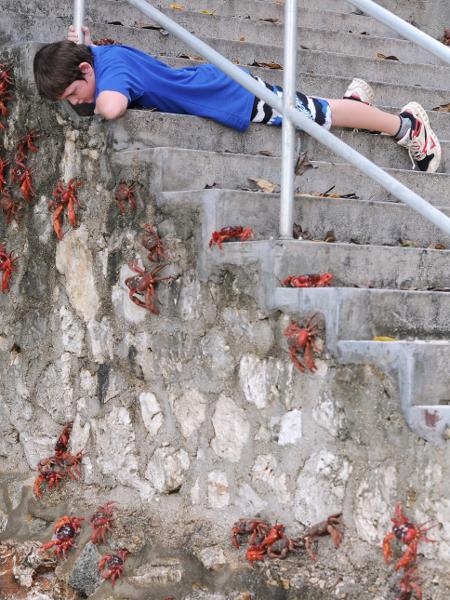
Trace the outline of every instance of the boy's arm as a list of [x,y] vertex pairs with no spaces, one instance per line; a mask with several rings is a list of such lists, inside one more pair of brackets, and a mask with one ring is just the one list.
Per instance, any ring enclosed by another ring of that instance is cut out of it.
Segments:
[[119,118],[126,112],[128,105],[128,98],[122,93],[114,91],[102,91],[97,98],[94,113],[99,115],[108,120]]

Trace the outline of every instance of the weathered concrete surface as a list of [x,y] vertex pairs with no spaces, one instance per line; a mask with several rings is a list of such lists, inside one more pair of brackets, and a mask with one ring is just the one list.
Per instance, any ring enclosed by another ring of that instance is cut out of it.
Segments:
[[[268,267],[248,246],[207,249],[211,229],[251,219],[260,240],[276,233],[276,196],[202,189],[206,187],[249,187],[248,176],[278,182],[279,166],[276,149],[280,132],[256,127],[242,137],[203,120],[135,112],[114,126],[68,116],[62,107],[54,111],[30,93],[30,60],[36,46],[26,45],[17,66],[17,95],[28,100],[12,104],[11,121],[4,138],[5,156],[12,161],[18,137],[35,126],[41,130],[38,155],[30,157],[37,197],[19,224],[0,223],[0,238],[19,255],[10,293],[0,297],[0,540],[50,540],[55,520],[66,514],[90,518],[96,506],[112,499],[119,505],[107,543],[95,550],[89,542],[90,528],[85,523],[76,545],[55,575],[96,600],[123,598],[156,600],[169,595],[192,600],[296,599],[385,600],[398,595],[398,580],[382,561],[380,545],[398,500],[414,522],[437,521],[436,544],[420,545],[424,597],[448,600],[450,541],[447,483],[450,467],[447,446],[434,447],[410,431],[401,408],[405,381],[399,378],[394,346],[363,361],[361,349],[375,335],[449,337],[446,293],[343,288],[327,290],[277,290],[277,311],[264,306],[265,284],[294,272],[333,269],[340,284],[423,287],[448,285],[447,250],[427,249],[432,242],[447,242],[396,205],[367,202],[378,189],[367,185],[352,170],[328,164],[297,180],[303,191],[323,191],[335,183],[362,196],[362,203],[299,197],[298,220],[321,236],[334,221],[338,243],[300,242],[278,246],[277,261]],[[267,561],[249,569],[244,554],[230,545],[230,527],[239,517],[260,517],[284,523],[292,538],[333,512],[343,512],[344,542],[337,550],[326,536],[318,541],[318,561],[313,563],[303,550],[283,561]],[[411,68],[396,64],[385,78],[386,63],[365,58],[348,59],[345,74],[321,55],[318,74],[303,74],[304,83],[341,94],[353,69],[380,77],[375,89],[386,106],[397,107],[412,90]],[[132,259],[151,269],[141,240],[143,223],[156,223],[167,252],[171,279],[157,284],[160,316],[132,304],[126,284]],[[254,19],[281,16],[281,7],[271,2],[188,1],[190,11],[215,10],[224,15],[222,44],[245,60],[264,50],[256,36],[271,23],[252,28],[255,44],[227,43],[235,13],[244,18],[235,31],[248,36]],[[316,374],[298,372],[290,361],[283,331],[291,318],[331,306]],[[38,462],[51,453],[65,423],[73,419],[70,451],[84,451],[81,480],[69,480],[37,501],[31,490]],[[65,240],[56,243],[47,206],[57,180],[81,176],[79,227],[73,231],[64,221]],[[418,354],[411,387],[425,401],[446,401],[446,353]],[[97,556],[129,548],[124,574],[114,590],[96,577]],[[447,175],[429,176],[398,170],[400,178],[428,191],[436,205],[448,206]],[[136,181],[137,210],[119,215],[113,192],[119,180]],[[370,153],[390,163],[401,155],[395,145],[389,155],[387,140],[346,133]],[[351,14],[348,4],[324,1],[322,9],[344,10],[344,18],[336,12],[337,43],[349,35],[346,28],[365,19]],[[37,2],[31,7],[19,2],[12,10],[67,18],[70,3]],[[417,90],[417,99],[426,99],[428,109],[449,100],[437,78]],[[176,56],[180,47],[152,30],[150,38],[174,65],[190,64]],[[416,237],[416,248],[395,248],[376,244],[395,242],[398,235]],[[432,114],[433,125],[450,131],[447,114]],[[310,19],[320,22],[321,13],[312,3],[304,3]],[[209,14],[184,16],[202,29]],[[423,3],[413,2],[403,10],[427,14]],[[107,15],[99,4],[88,9],[103,23]],[[145,32],[126,30],[125,38],[139,42]],[[347,356],[339,355],[335,352],[341,339],[347,339]],[[114,2],[122,17],[132,19],[132,11]],[[382,46],[396,51],[405,45],[395,40]],[[402,89],[396,80],[399,72],[410,85]],[[318,51],[303,50],[303,58],[312,60]],[[394,214],[403,221],[398,230],[391,221]],[[281,81],[282,72],[273,71],[273,81]],[[182,190],[181,194],[161,194],[165,190]]]

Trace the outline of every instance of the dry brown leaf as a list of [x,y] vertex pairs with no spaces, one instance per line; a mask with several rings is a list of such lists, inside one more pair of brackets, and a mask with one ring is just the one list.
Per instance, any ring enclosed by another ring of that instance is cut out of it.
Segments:
[[399,61],[399,59],[395,56],[391,55],[387,56],[382,53],[377,53],[377,58],[387,60]]
[[308,157],[307,152],[302,152],[304,153],[300,153],[295,166],[295,175],[300,176],[304,174],[309,168],[318,168],[312,164],[309,160]]
[[431,248],[438,250],[445,250],[447,249],[445,245],[441,243],[436,243],[431,245]]
[[206,9],[204,9],[200,11],[201,14],[210,15],[210,16],[214,16],[215,13]]
[[263,62],[253,61],[255,62],[251,65],[257,67],[268,68],[274,70],[278,70],[283,69],[282,65],[278,63],[272,62]]
[[179,11],[184,10],[184,6],[180,5],[176,3],[171,3],[169,6],[170,9],[177,10]]
[[196,61],[201,61],[205,60],[202,56],[196,55],[180,54],[179,53],[178,58],[182,58],[191,60]]
[[323,242],[330,243],[336,242],[336,238],[335,235],[334,230],[330,230],[326,232]]
[[240,37],[239,40],[239,42],[245,42],[245,40],[246,42],[245,37]]
[[450,112],[450,103],[442,105],[441,105],[432,109],[434,111],[447,113]]
[[277,187],[277,184],[274,183],[264,179],[247,178],[252,182],[255,183],[260,190],[266,193],[273,193]]
[[280,18],[276,17],[271,17],[273,18],[266,18],[260,19],[260,21],[267,22],[271,23],[276,24],[280,22]]

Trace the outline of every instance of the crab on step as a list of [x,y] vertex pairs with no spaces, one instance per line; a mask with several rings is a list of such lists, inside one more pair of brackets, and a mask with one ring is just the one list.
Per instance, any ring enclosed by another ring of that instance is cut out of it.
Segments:
[[54,528],[55,538],[41,547],[46,551],[54,546],[56,546],[54,553],[57,558],[66,557],[68,550],[74,546],[74,540],[80,529],[84,518],[82,517],[72,517],[64,516],[57,521]]
[[229,240],[238,239],[242,241],[253,238],[254,236],[253,230],[249,227],[235,226],[230,226],[222,228],[218,231],[214,231],[209,242],[210,249],[215,243],[222,251],[222,243]]
[[98,570],[100,572],[105,571],[102,575],[103,580],[110,579],[113,587],[114,587],[116,580],[122,575],[124,568],[124,563],[129,552],[126,548],[122,548],[115,554],[110,554],[106,555],[99,561]]
[[160,262],[166,259],[165,251],[163,243],[158,233],[156,226],[147,224],[143,224],[144,233],[142,239],[142,244],[149,252],[147,257],[149,261],[154,262]]
[[282,281],[282,285],[286,287],[306,288],[307,287],[329,287],[334,275],[328,272],[321,274],[308,274],[296,276],[289,276]]
[[[296,322],[292,321],[284,331],[283,335],[287,337],[289,354],[296,368],[302,372],[306,369],[313,371],[318,370],[314,360],[313,352],[319,352],[320,350],[314,343],[315,338],[319,333],[317,318],[317,312],[308,319],[302,328]],[[301,363],[296,354],[303,351],[304,364]]]

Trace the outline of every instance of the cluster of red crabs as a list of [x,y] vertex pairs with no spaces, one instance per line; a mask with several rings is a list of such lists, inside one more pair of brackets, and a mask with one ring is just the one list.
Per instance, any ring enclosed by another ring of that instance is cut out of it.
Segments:
[[291,552],[304,548],[313,561],[318,559],[314,549],[314,541],[321,536],[330,535],[336,549],[340,546],[343,536],[339,528],[340,524],[341,513],[330,515],[327,519],[308,528],[300,538],[290,538],[285,535],[285,526],[281,524],[272,525],[261,519],[241,519],[234,523],[232,530],[232,543],[238,550],[243,543],[247,543],[246,558],[251,564],[255,561],[261,561],[267,558],[285,559]]
[[[38,475],[34,485],[34,493],[39,500],[43,497],[43,493],[61,485],[67,479],[78,479],[81,475],[79,467],[82,461],[83,451],[73,454],[68,449],[73,423],[68,423],[64,428],[55,445],[55,454],[40,461],[37,466]],[[44,551],[54,548],[54,554],[57,559],[66,558],[68,552],[75,544],[75,539],[79,532],[85,519],[81,517],[65,515],[59,519],[54,526],[54,538],[41,546]],[[107,535],[113,528],[116,503],[109,501],[97,508],[89,521],[92,529],[91,540],[92,544],[105,544]],[[116,554],[107,554],[100,559],[98,569],[104,579],[110,579],[113,586],[124,570],[124,563],[129,552],[126,548],[120,548]]]
[[[313,372],[318,369],[314,359],[314,353],[319,353],[320,349],[315,343],[315,338],[319,335],[320,331],[318,315],[314,314],[308,318],[302,326],[298,323],[292,320],[282,334],[287,337],[289,355],[294,365],[301,372],[308,370]],[[303,288],[316,287],[316,288],[329,287],[333,278],[331,273],[327,272],[322,274],[307,274],[295,276],[291,275],[280,282],[283,287]],[[245,241],[254,237],[254,232],[250,227],[234,226],[227,226],[218,231],[214,231],[209,242],[210,249],[216,244],[221,251],[223,242],[235,240]],[[298,356],[300,352],[304,358],[302,363]]]
[[406,517],[403,511],[402,505],[399,502],[396,506],[394,516],[391,520],[393,524],[392,530],[386,535],[383,541],[383,552],[385,561],[388,565],[393,558],[392,542],[396,540],[403,545],[403,551],[401,556],[395,565],[395,571],[403,570],[404,575],[399,584],[400,590],[395,600],[410,600],[414,597],[418,600],[422,600],[422,591],[416,575],[418,550],[418,545],[420,541],[431,543],[436,542],[425,536],[426,532],[438,524],[434,524],[427,527],[428,522],[419,525],[412,522]]

